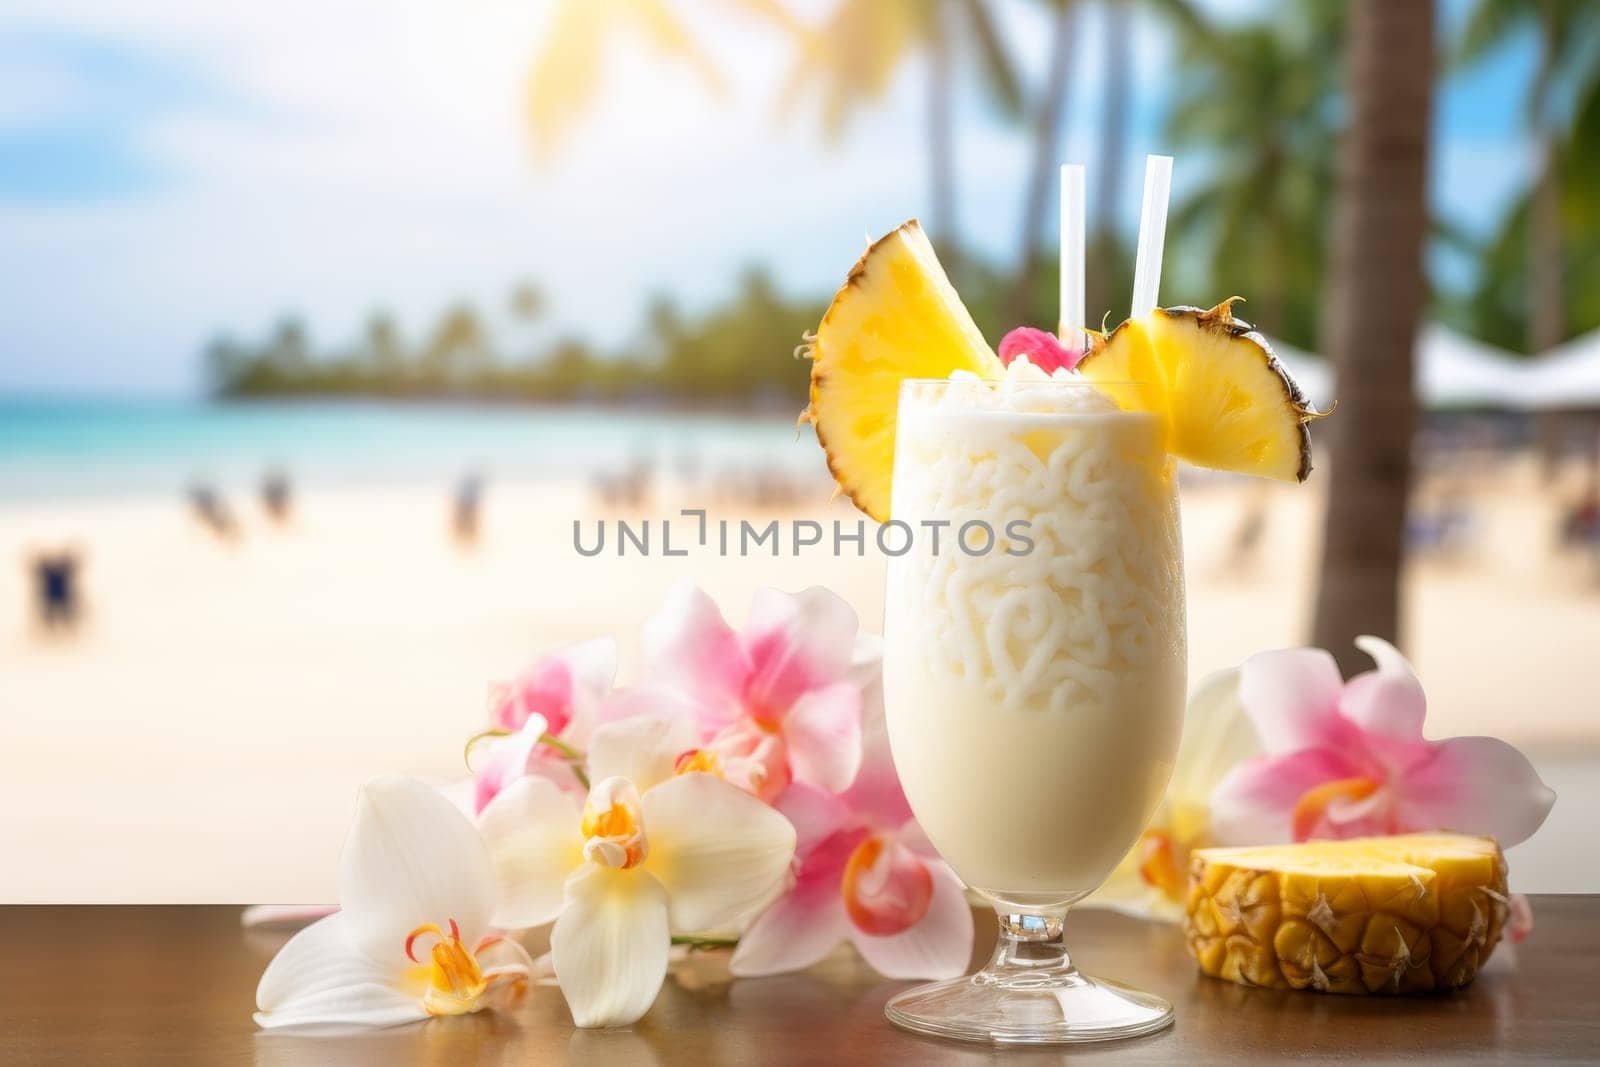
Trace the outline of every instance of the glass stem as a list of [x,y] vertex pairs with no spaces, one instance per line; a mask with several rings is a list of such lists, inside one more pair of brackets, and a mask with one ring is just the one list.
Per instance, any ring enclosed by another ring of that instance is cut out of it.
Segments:
[[999,934],[995,952],[987,971],[1071,971],[1073,967],[1065,945],[1063,929],[1067,908],[1062,908],[1034,913],[1017,913],[997,910]]

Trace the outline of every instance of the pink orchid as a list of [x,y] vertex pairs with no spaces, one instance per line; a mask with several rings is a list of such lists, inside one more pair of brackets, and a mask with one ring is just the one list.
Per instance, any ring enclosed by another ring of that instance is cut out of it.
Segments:
[[1047,374],[1052,374],[1058,369],[1073,370],[1083,354],[1081,350],[1069,349],[1052,333],[1032,327],[1017,327],[1006,334],[1002,339],[997,354],[1007,367],[1020,355]]
[[491,697],[491,728],[511,733],[487,738],[475,746],[473,811],[478,813],[507,785],[526,774],[539,774],[566,788],[582,792],[583,786],[574,775],[567,756],[586,745],[610,691],[616,670],[616,645],[611,638],[603,638],[563,647],[545,656],[511,682],[496,687]]
[[847,939],[870,965],[889,978],[938,980],[965,973],[973,946],[973,922],[961,881],[938,856],[915,823],[893,767],[881,710],[881,686],[868,686],[863,763],[853,785],[843,793],[834,796],[801,783],[791,786],[776,805],[797,828],[796,869],[793,886],[754,921],[741,937],[729,965],[734,975],[769,975],[810,967]]
[[793,596],[765,588],[755,594],[745,628],[736,632],[726,622],[711,599],[690,583],[674,587],[663,610],[644,626],[643,648],[652,685],[672,691],[690,706],[704,745],[683,755],[683,769],[715,772],[770,803],[795,781],[832,794],[849,787],[861,762],[861,686],[851,667],[858,626],[855,611],[838,596],[818,586]]
[[1542,824],[1556,798],[1524,756],[1507,743],[1490,737],[1463,737],[1434,742],[1424,739],[1425,693],[1410,664],[1387,641],[1363,636],[1355,644],[1375,660],[1377,668],[1342,682],[1335,660],[1324,650],[1305,648],[1261,653],[1244,662],[1239,671],[1239,699],[1256,728],[1267,754],[1236,766],[1219,784],[1212,798],[1212,825],[1217,838],[1224,844],[1257,844],[1439,830],[1492,835],[1506,848],[1525,840]]

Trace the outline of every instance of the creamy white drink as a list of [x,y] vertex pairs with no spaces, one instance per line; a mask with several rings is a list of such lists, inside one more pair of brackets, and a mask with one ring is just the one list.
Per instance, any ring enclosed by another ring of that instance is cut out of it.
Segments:
[[1094,385],[1061,371],[1052,379],[1019,359],[1003,381],[906,382],[901,393],[892,489],[892,516],[914,533],[914,548],[889,562],[884,678],[888,723],[896,767],[916,816],[937,849],[967,883],[1005,903],[1033,908],[1070,903],[1097,888],[1136,839],[1165,790],[1180,733],[1186,674],[1185,603],[1175,474],[1158,416],[1123,411]]

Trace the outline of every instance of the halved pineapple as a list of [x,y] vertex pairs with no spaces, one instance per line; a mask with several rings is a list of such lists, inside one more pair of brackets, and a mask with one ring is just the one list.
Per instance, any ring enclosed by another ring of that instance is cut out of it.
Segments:
[[1499,941],[1509,915],[1505,860],[1494,838],[1439,833],[1403,835],[1261,847],[1199,849],[1192,854],[1184,926],[1185,941],[1205,974],[1246,985],[1363,994],[1405,993],[1459,988],[1472,981]]
[[1304,481],[1311,471],[1310,444],[1306,423],[1320,416],[1272,352],[1265,338],[1231,314],[1232,298],[1208,310],[1192,307],[1157,309],[1146,320],[1127,320],[1092,347],[1077,367],[1126,408],[1164,413],[1169,427],[1168,450],[1193,465],[1290,481]]
[[888,521],[899,387],[906,378],[945,378],[958,369],[989,377],[1001,377],[1004,369],[954,290],[918,222],[913,218],[871,245],[854,267],[832,301],[808,350],[813,362],[809,406],[802,417],[812,422],[838,485],[862,511],[878,522]]

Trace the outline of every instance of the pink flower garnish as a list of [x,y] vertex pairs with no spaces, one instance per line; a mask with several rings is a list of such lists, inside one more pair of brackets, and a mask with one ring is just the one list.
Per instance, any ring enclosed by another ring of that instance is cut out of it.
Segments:
[[1055,335],[1047,331],[1031,327],[1017,327],[1006,334],[1001,341],[998,354],[1002,362],[1008,366],[1019,356],[1025,356],[1033,365],[1048,375],[1059,369],[1073,370],[1082,355],[1082,351],[1070,349],[1062,345]]
[[735,632],[724,620],[711,598],[686,582],[670,591],[666,607],[644,627],[643,643],[649,674],[646,689],[667,689],[689,704],[700,734],[721,760],[738,762],[739,770],[728,779],[763,797],[774,797],[790,779],[835,794],[854,781],[861,758],[861,687],[850,668],[857,631],[857,615],[847,603],[826,589],[813,588],[793,596],[765,588],[756,593],[745,629]]
[[1378,668],[1343,682],[1331,654],[1316,648],[1263,652],[1246,661],[1239,670],[1239,699],[1256,728],[1267,755],[1239,764],[1222,780],[1212,798],[1212,831],[1225,844],[1258,844],[1440,830],[1492,835],[1506,848],[1525,840],[1542,824],[1556,798],[1524,756],[1507,743],[1491,737],[1464,737],[1435,742],[1423,738],[1426,696],[1410,664],[1388,642],[1364,636],[1355,643],[1375,660]]
[[881,687],[869,684],[863,720],[863,762],[855,783],[841,795],[831,795],[800,783],[787,790],[776,805],[797,829],[796,868],[794,885],[757,918],[741,937],[729,966],[736,975],[768,975],[806,968],[848,939],[868,963],[885,976],[900,979],[938,979],[965,973],[973,943],[972,917],[960,880],[938,856],[913,819],[890,757],[882,716]]

